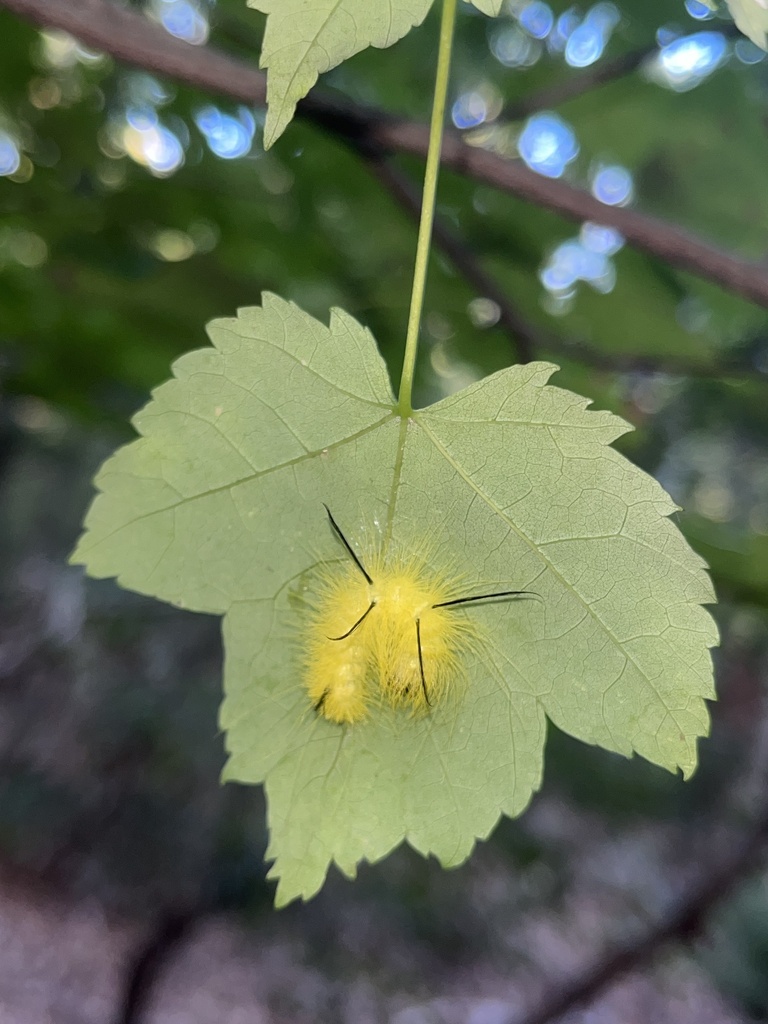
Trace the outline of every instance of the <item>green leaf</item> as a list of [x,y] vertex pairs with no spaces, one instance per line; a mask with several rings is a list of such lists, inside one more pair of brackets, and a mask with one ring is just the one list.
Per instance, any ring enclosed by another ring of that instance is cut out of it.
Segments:
[[422,23],[433,0],[400,0],[396,3],[386,0],[254,0],[247,0],[250,6],[268,15],[261,56],[261,66],[268,69],[268,111],[264,134],[264,144],[268,149],[282,133],[292,118],[298,101],[309,92],[319,76],[370,45],[382,48],[390,46],[404,36],[413,26]]
[[728,7],[737,27],[757,45],[763,49],[768,49],[768,2],[764,0],[727,0]]
[[503,0],[469,0],[478,10],[487,15],[493,17],[498,16],[501,12]]
[[[134,423],[143,436],[109,458],[96,480],[99,489],[74,558],[97,577],[116,575],[125,586],[198,610],[224,613],[226,697],[220,714],[230,756],[224,778],[266,785],[278,905],[317,892],[332,861],[352,877],[360,860],[376,861],[403,840],[446,865],[460,864],[503,814],[521,814],[541,779],[546,717],[580,739],[690,775],[696,765],[696,739],[708,732],[707,698],[713,698],[710,647],[718,641],[715,626],[701,604],[714,600],[706,569],[668,517],[676,508],[657,483],[608,446],[629,427],[610,413],[587,410],[587,400],[546,383],[555,367],[541,362],[507,369],[402,421],[372,336],[346,314],[335,309],[327,328],[291,304],[265,294],[262,308],[242,309],[237,319],[214,321],[208,329],[214,346],[184,356]],[[420,718],[377,707],[363,724],[337,726],[313,713],[301,680],[301,638],[317,565],[345,557],[326,520],[324,501],[359,551],[386,535],[407,551],[430,551],[430,567],[458,572],[474,592],[492,586],[534,590],[543,599],[492,603],[471,609],[487,641],[464,662],[465,686]]]
[[[297,102],[308,93],[321,74],[335,67],[348,58],[370,46],[381,48],[389,47],[406,35],[411,28],[422,23],[434,0],[299,0],[248,0],[248,5],[268,15],[261,56],[261,66],[268,70],[268,110],[264,133],[264,146],[270,148],[292,120]],[[471,0],[477,9],[490,16],[499,15],[503,0]]]

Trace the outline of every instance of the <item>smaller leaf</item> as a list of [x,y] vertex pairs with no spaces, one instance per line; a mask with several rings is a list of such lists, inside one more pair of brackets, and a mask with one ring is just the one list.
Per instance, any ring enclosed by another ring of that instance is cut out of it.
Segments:
[[758,46],[765,50],[768,49],[768,0],[726,0],[729,10],[738,28]]
[[[293,117],[297,102],[309,92],[319,76],[370,45],[382,48],[392,45],[423,21],[432,4],[431,0],[332,0],[248,0],[248,5],[268,15],[260,65],[268,70],[268,111],[264,134],[264,145],[268,149],[283,132]],[[480,10],[500,6],[500,0],[476,0]]]
[[472,5],[485,14],[492,17],[498,16],[501,12],[503,0],[471,0]]

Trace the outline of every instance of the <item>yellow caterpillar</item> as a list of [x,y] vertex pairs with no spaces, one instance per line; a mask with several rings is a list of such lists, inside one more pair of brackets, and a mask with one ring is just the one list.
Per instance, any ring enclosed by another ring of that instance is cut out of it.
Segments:
[[474,623],[456,612],[463,606],[473,602],[527,595],[537,596],[528,591],[504,591],[464,597],[457,596],[462,581],[431,573],[414,558],[373,556],[367,570],[325,505],[332,528],[352,560],[343,569],[326,572],[308,627],[304,652],[306,689],[316,711],[333,722],[352,724],[364,719],[372,699],[382,698],[392,706],[418,711],[434,706],[459,677],[460,660],[480,635]]

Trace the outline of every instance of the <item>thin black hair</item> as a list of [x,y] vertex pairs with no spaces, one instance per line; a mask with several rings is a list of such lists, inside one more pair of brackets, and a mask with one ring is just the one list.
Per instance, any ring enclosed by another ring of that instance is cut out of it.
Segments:
[[376,601],[372,601],[366,610],[347,632],[338,637],[328,637],[329,640],[334,641],[340,641],[349,637],[362,623],[371,611],[376,605]]
[[432,608],[450,607],[479,601],[505,597],[529,595],[539,598],[541,596],[534,592],[524,591],[503,591],[498,592],[454,599],[438,603],[432,606]]
[[327,504],[323,503],[329,518],[332,528],[340,539],[351,557],[369,584],[373,585],[373,580],[354,551],[336,522]]
[[324,704],[326,699],[331,691],[327,687],[323,692],[319,699],[314,706],[314,711],[318,713]]
[[[361,561],[353,549],[335,520],[328,506],[323,502],[333,530],[342,542],[345,548],[365,578],[368,584],[372,586],[374,581],[364,567]],[[332,641],[340,641],[349,637],[363,622],[374,607],[376,603],[374,599],[366,610],[347,632],[338,637],[327,637]]]
[[429,700],[425,677],[422,651],[421,638],[420,619],[416,619],[416,625],[417,645],[422,689],[425,701],[430,708],[432,706]]

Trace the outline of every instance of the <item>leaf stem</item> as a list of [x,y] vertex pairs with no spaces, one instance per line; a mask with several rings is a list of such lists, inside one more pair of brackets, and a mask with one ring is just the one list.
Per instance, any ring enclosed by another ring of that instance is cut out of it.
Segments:
[[458,0],[443,0],[438,57],[421,212],[404,358],[397,410],[401,416],[408,417],[412,412],[412,389],[422,313],[436,201],[436,193],[440,162],[453,40]]

